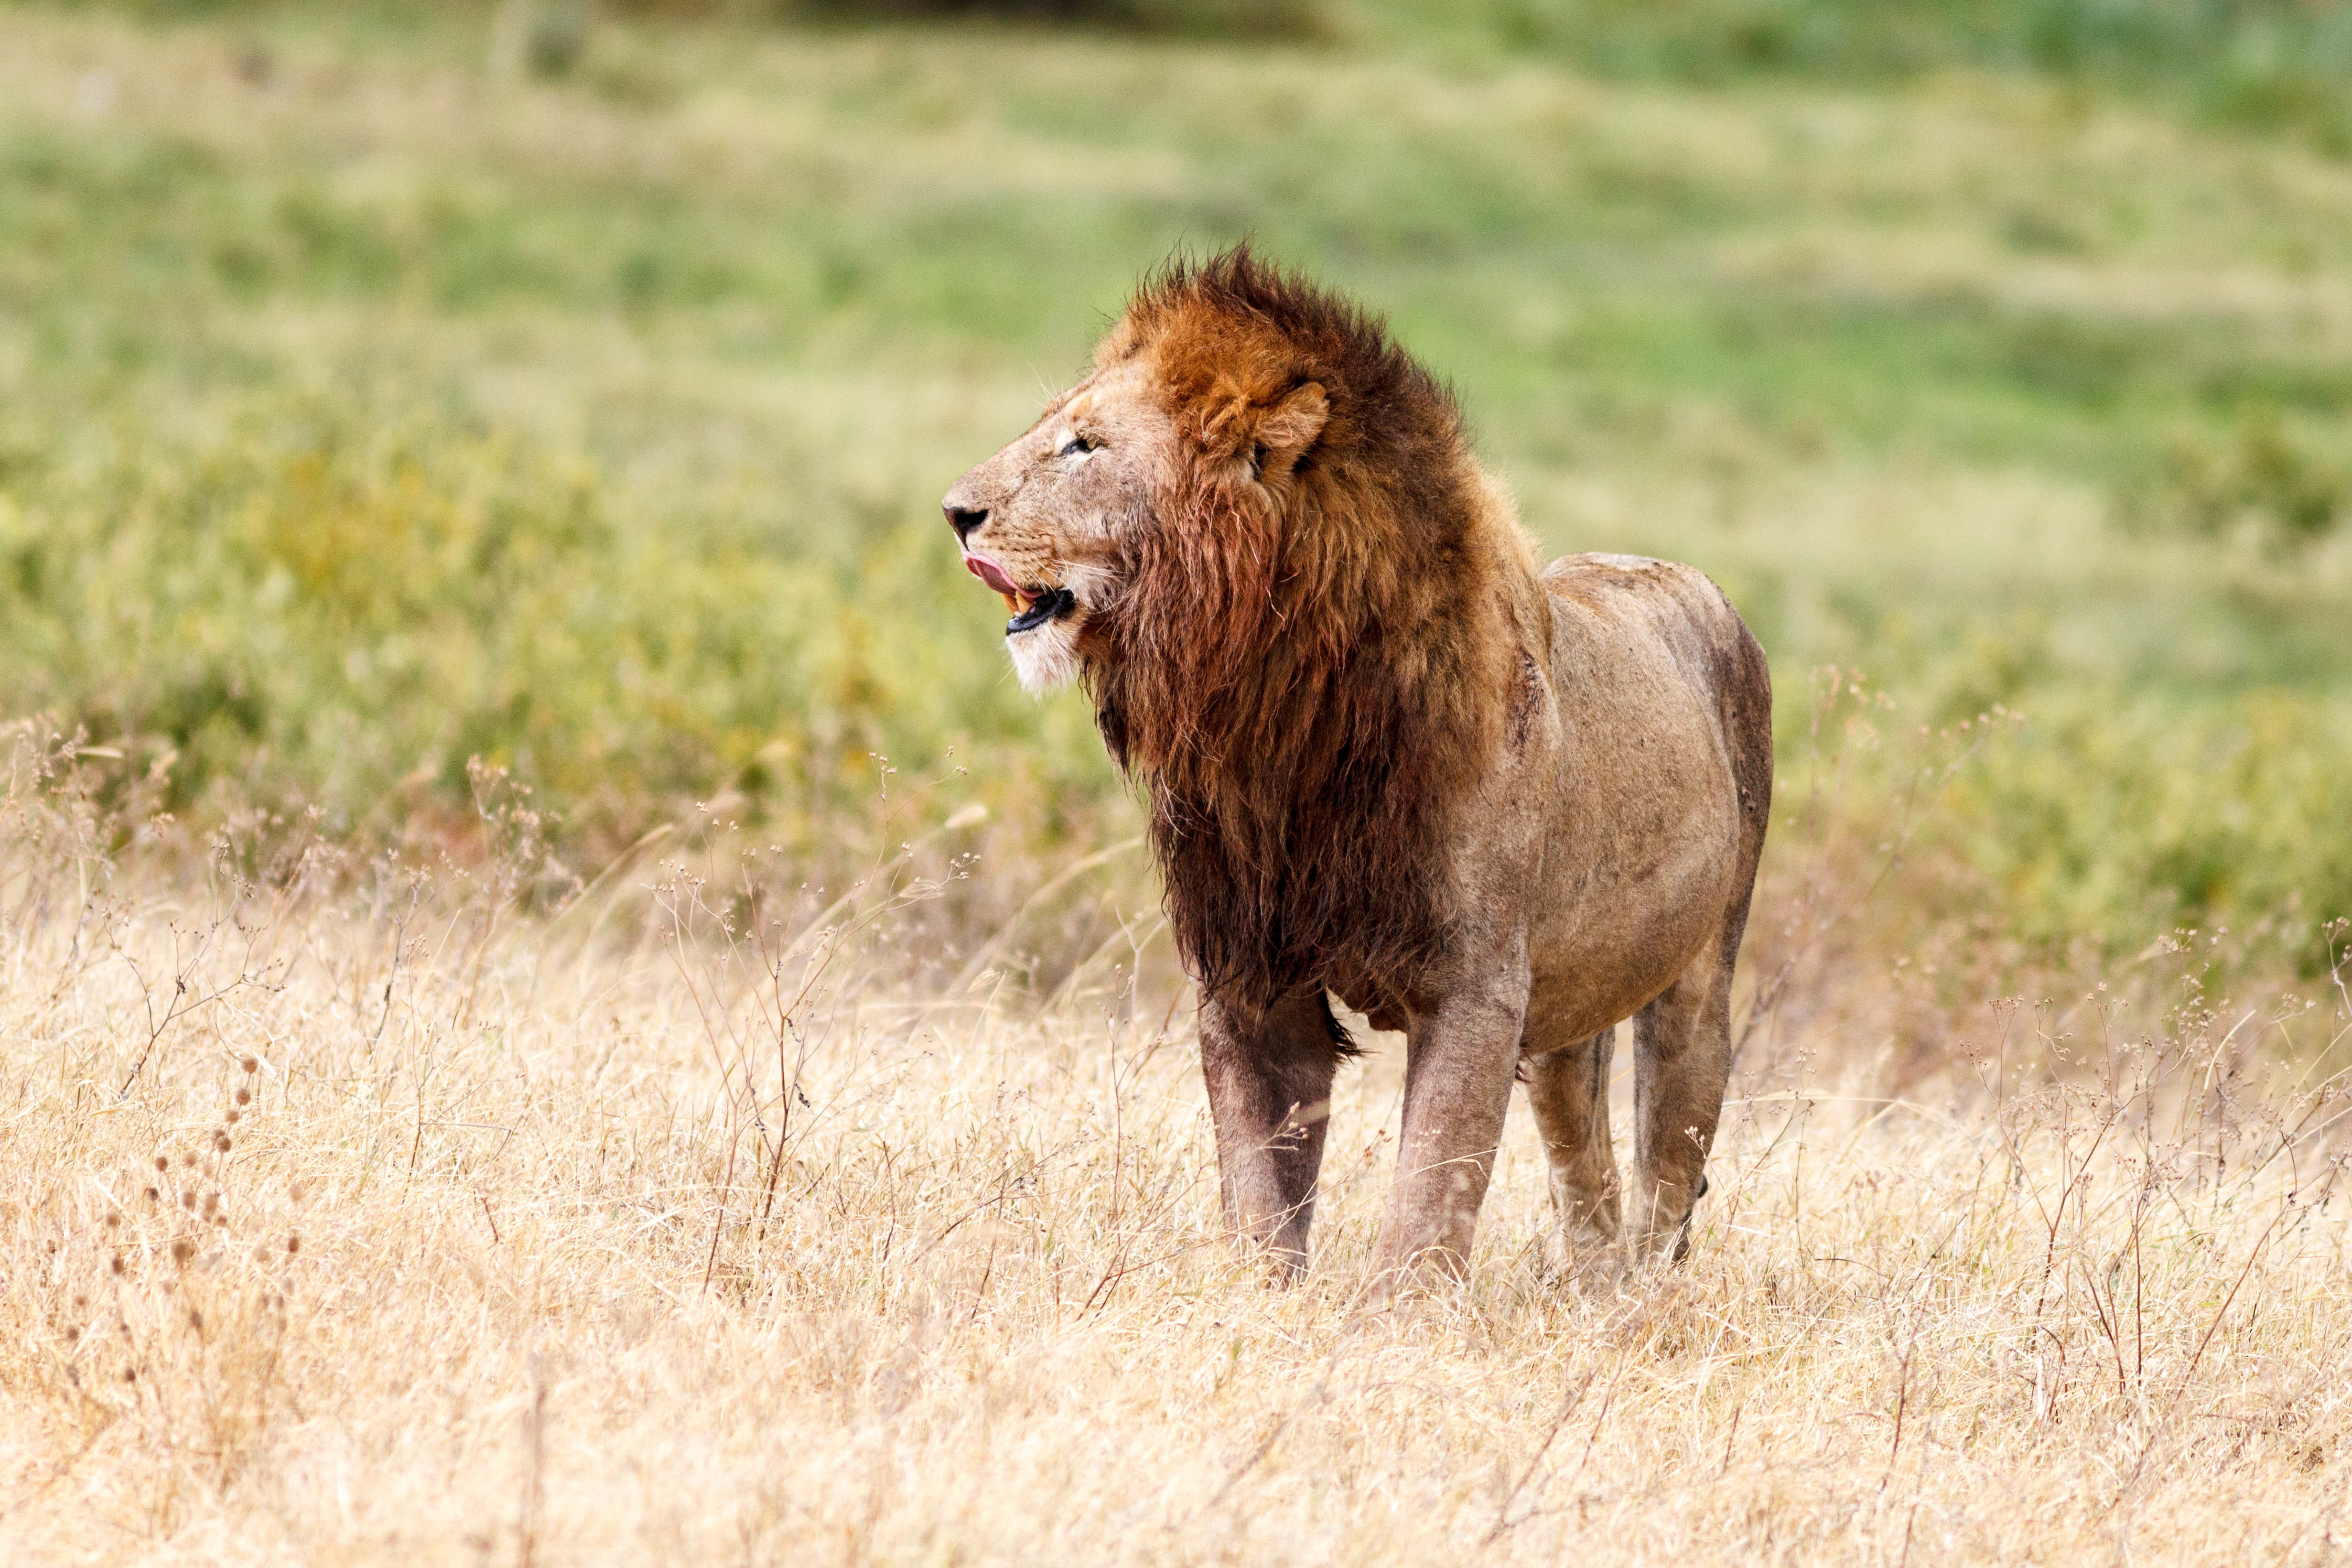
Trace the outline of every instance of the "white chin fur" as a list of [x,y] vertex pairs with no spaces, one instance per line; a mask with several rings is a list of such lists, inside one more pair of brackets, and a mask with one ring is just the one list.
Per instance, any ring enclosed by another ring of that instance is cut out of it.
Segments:
[[1033,696],[1041,696],[1075,679],[1080,674],[1080,660],[1076,647],[1078,628],[1076,616],[1066,616],[1027,631],[1007,637],[1007,647],[1022,687]]

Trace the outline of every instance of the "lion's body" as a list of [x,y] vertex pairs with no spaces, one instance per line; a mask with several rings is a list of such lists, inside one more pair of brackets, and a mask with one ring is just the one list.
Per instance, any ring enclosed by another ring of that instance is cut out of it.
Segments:
[[1532,1005],[1569,1034],[1591,1035],[1631,1016],[1669,984],[1690,956],[1703,952],[1735,895],[1744,898],[1764,833],[1770,784],[1769,715],[1761,656],[1720,594],[1694,569],[1635,558],[1581,555],[1555,562],[1544,574],[1553,614],[1551,680],[1563,730],[1546,846],[1544,891],[1532,914],[1529,947],[1538,975]]
[[946,502],[971,566],[1023,611],[1007,630],[1025,681],[1082,677],[1112,754],[1146,789],[1175,933],[1202,991],[1202,1051],[1229,1210],[1239,1230],[1302,1266],[1333,1072],[1352,1047],[1329,1013],[1327,991],[1410,1038],[1404,1139],[1375,1268],[1390,1288],[1418,1262],[1464,1263],[1515,1076],[1524,1064],[1570,1254],[1614,1241],[1619,1201],[1606,1125],[1607,1057],[1615,1023],[1633,1016],[1637,1046],[1635,1237],[1652,1253],[1681,1246],[1728,1073],[1728,987],[1769,807],[1769,689],[1762,657],[1723,595],[1692,569],[1629,557],[1570,556],[1539,574],[1508,501],[1470,457],[1451,399],[1359,311],[1235,253],[1148,285],[1097,354],[1097,370],[1023,438],[961,480]]

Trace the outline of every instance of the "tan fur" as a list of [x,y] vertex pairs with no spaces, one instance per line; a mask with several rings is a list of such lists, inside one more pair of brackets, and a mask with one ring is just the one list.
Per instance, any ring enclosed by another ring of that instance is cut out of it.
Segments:
[[1097,353],[1095,371],[1017,441],[963,477],[945,500],[974,571],[1063,616],[1007,636],[1024,684],[1084,679],[1112,755],[1144,788],[1177,941],[1201,984],[1202,1057],[1233,1223],[1289,1271],[1303,1267],[1330,1082],[1352,1044],[1330,1014],[1328,993],[1410,1037],[1401,1164],[1375,1256],[1379,1289],[1389,1291],[1423,1265],[1459,1272],[1521,1061],[1551,1163],[1562,1251],[1579,1258],[1614,1251],[1620,1204],[1606,1125],[1607,1058],[1615,1023],[1633,1016],[1638,1058],[1634,1238],[1644,1254],[1680,1250],[1728,1074],[1728,988],[1769,805],[1769,688],[1762,656],[1721,594],[1692,569],[1629,557],[1570,556],[1539,574],[1508,500],[1471,458],[1452,398],[1358,309],[1235,251],[1149,279]]

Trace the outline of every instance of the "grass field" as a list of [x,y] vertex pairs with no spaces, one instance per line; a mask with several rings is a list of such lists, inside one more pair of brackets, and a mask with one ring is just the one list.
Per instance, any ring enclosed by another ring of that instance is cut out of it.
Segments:
[[34,9],[0,21],[0,688],[152,763],[169,752],[173,809],[204,816],[298,799],[374,844],[467,815],[468,758],[512,767],[562,819],[559,849],[583,875],[694,800],[738,795],[781,841],[817,858],[861,820],[879,754],[920,770],[956,753],[999,821],[992,853],[1067,858],[1132,831],[1077,699],[1034,708],[1005,678],[990,600],[960,575],[933,509],[947,483],[1069,375],[1134,277],[1167,253],[1244,233],[1391,312],[1404,339],[1458,385],[1486,450],[1549,546],[1633,549],[1693,560],[1722,580],[1773,653],[1793,746],[1815,667],[1862,668],[1911,728],[2021,709],[2032,724],[1979,760],[1936,829],[2009,931],[2131,952],[2170,925],[2291,917],[2309,971],[2322,918],[2352,912],[2352,468],[2351,169],[2304,138],[2256,135],[2074,80],[1955,71],[1874,86],[1750,76],[1714,86],[1602,79],[1388,18],[1375,43],[1252,49],[1048,28],[830,30],[604,24],[559,80],[493,68],[490,29],[459,11],[215,8],[194,23]]
[[934,899],[919,847],[817,917],[760,909],[772,867],[724,831],[547,922],[511,923],[511,880],[436,889],[383,865],[344,891],[331,862],[259,887],[221,877],[140,890],[103,873],[74,814],[24,792],[13,799],[0,1002],[7,1059],[0,1322],[0,1556],[30,1562],[1425,1563],[2332,1561],[2344,1541],[2352,1415],[2340,1131],[2352,1014],[2343,992],[2248,1016],[2200,998],[2197,952],[2166,959],[2169,1007],[2105,998],[1970,1009],[1899,1094],[1842,1018],[1776,1018],[1745,1057],[1692,1262],[1656,1279],[1579,1292],[1542,1279],[1543,1174],[1523,1117],[1503,1150],[1469,1289],[1375,1317],[1355,1308],[1393,1153],[1400,1052],[1343,1076],[1309,1279],[1270,1293],[1223,1238],[1204,1105],[1183,1030],[1115,966],[1041,1009],[977,991],[918,1004],[895,984],[898,924]]
[[[1277,46],[1065,26],[603,13],[550,58],[509,6],[185,4],[0,7],[0,1550],[12,1562],[786,1562],[2330,1561],[2350,1537],[2340,1075],[2352,1054],[2338,918],[2352,915],[2352,218],[2342,28],[2306,6],[1765,3],[1301,6],[1331,25]],[[1391,1039],[1345,1078],[1310,1281],[1268,1295],[1223,1247],[1187,1004],[1122,793],[1077,697],[1022,698],[998,647],[1002,610],[961,573],[936,500],[1072,373],[1140,270],[1243,235],[1362,295],[1459,394],[1544,542],[1685,558],[1722,581],[1767,646],[1780,687],[1780,799],[1739,998],[1745,1047],[1697,1252],[1678,1273],[1580,1294],[1540,1278],[1541,1176],[1515,1117],[1467,1290],[1373,1319],[1353,1304],[1388,1176],[1402,1059]]]

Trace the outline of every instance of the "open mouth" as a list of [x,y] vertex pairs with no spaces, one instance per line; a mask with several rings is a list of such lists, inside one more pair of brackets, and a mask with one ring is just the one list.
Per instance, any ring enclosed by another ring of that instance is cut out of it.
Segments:
[[1006,627],[1007,636],[1031,630],[1061,617],[1076,607],[1075,595],[1067,588],[1023,587],[1000,565],[986,556],[967,552],[963,560],[968,570],[1003,595],[1008,609],[1015,613]]
[[1059,618],[1075,608],[1076,601],[1073,593],[1066,587],[1054,589],[1019,590],[1017,595],[1008,595],[1008,606],[1018,605],[1018,613],[1006,624],[1006,635],[1010,636],[1034,629]]

